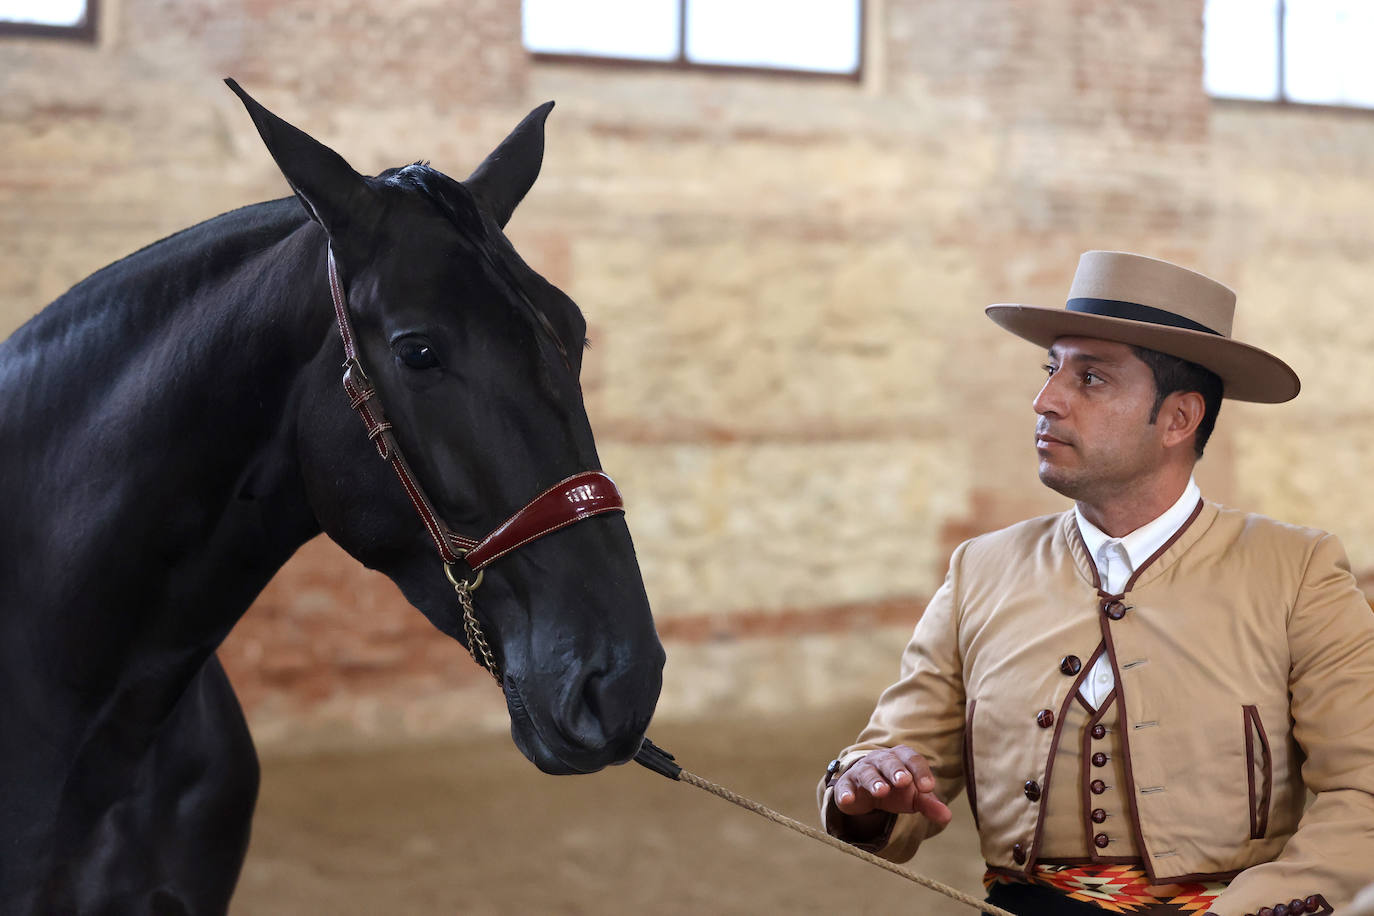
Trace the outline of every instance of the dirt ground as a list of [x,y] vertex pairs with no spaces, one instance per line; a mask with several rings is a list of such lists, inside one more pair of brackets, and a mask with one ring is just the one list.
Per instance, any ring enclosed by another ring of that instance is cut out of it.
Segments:
[[[632,765],[585,777],[550,777],[539,773],[519,755],[506,735],[496,735],[451,745],[263,761],[263,784],[250,852],[231,912],[235,916],[283,914],[799,914],[970,914],[976,912],[693,788]],[[806,719],[752,724],[735,721],[653,728],[650,735],[692,772],[763,802],[806,823],[815,823],[813,786],[826,761],[863,724],[867,709],[852,709]],[[917,854],[915,870],[978,894],[982,867],[968,810],[961,797],[951,827]]]

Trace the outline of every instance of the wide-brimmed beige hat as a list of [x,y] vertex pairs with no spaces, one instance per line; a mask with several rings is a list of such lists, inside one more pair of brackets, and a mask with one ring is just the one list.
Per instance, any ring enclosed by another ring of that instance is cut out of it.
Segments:
[[1300,379],[1286,363],[1271,354],[1230,337],[1237,295],[1224,285],[1205,276],[1163,260],[1123,252],[1089,251],[1081,256],[1065,309],[1015,304],[993,304],[985,312],[996,323],[1016,335],[1047,348],[1059,337],[1074,336],[1104,339],[1156,350],[1200,365],[1219,375],[1224,384],[1224,396],[1231,399],[1276,404],[1294,398],[1300,390]]

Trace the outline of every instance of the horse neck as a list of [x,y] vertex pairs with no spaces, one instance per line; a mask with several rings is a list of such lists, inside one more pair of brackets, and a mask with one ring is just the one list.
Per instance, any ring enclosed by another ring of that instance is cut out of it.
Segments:
[[324,235],[289,200],[236,211],[150,247],[81,283],[0,349],[0,400],[13,395],[0,418],[0,495],[21,520],[0,553],[13,559],[0,570],[0,632],[20,629],[49,656],[41,660],[71,674],[90,691],[113,686],[137,657],[193,671],[215,647],[276,570],[319,528],[307,504],[295,454],[295,423],[305,369],[329,339],[330,305],[324,278]]

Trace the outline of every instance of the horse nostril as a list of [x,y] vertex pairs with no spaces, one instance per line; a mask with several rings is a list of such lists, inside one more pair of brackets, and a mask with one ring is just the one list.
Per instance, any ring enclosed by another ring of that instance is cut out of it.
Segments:
[[603,686],[605,677],[604,672],[597,671],[587,675],[582,688],[582,699],[586,713],[590,716],[593,722],[604,726]]

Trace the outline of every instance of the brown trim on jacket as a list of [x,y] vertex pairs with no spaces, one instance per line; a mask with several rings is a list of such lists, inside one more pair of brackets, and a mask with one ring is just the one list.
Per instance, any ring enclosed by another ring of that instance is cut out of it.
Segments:
[[975,830],[979,828],[979,818],[977,804],[977,793],[975,777],[972,729],[977,700],[969,700],[967,709],[963,745],[965,778],[968,801],[975,826]]
[[1035,866],[1042,839],[1051,790],[1053,767],[1062,738],[1062,732],[1069,708],[1101,651],[1100,647],[1088,664],[1084,664],[1075,678],[1068,694],[1061,703],[1056,719],[1048,758],[1042,780],[1042,793],[1037,803],[1038,807],[1034,837],[1022,872],[1027,875],[1031,874]]
[[1117,663],[1108,619],[1105,614],[1100,614],[1099,621],[1107,647],[1108,655],[1116,683],[1113,693],[1121,701],[1121,710],[1119,715],[1121,748],[1126,775],[1126,794],[1129,807],[1130,826],[1141,854],[1143,865],[1153,884],[1163,883],[1158,878],[1149,857],[1150,853],[1149,848],[1145,841],[1140,824],[1135,782],[1129,748],[1129,725],[1119,667]]
[[[1193,880],[1231,880],[1227,878],[1190,876],[1162,878],[1156,873],[1140,824],[1136,787],[1129,746],[1129,723],[1120,668],[1118,664],[1111,632],[1110,620],[1105,613],[1099,613],[1098,617],[1115,683],[1114,694],[1120,705],[1120,739],[1127,784],[1126,788],[1130,811],[1130,825],[1143,861],[1143,865],[1153,884],[1182,881],[1186,878]],[[1165,553],[1190,528],[1201,512],[1204,502],[1200,499],[1190,516],[1168,540],[1133,572],[1120,595],[1108,596],[1119,600],[1127,595],[1140,575]],[[1101,592],[1095,561],[1093,565],[1095,583]]]
[[[1250,835],[1252,839],[1263,839],[1266,833],[1272,794],[1272,757],[1267,737],[1256,705],[1244,705],[1243,710],[1245,725],[1245,737],[1251,830]],[[1255,741],[1257,737],[1262,753],[1261,764],[1263,775],[1260,792],[1256,793],[1255,778]]]
[[1138,856],[1095,856],[1089,861],[1080,856],[1078,857],[1045,857],[1040,859],[1037,864],[1044,865],[1090,866],[1109,865],[1135,865],[1143,868],[1143,860]]
[[[1100,722],[1115,703],[1117,694],[1115,687],[1100,707],[1095,711],[1085,726],[1080,741],[1081,772],[1080,779],[1080,794],[1083,805],[1085,837],[1085,848],[1089,850],[1089,854],[1093,863],[1111,863],[1117,857],[1099,856],[1093,851],[1096,847],[1094,843],[1095,830],[1090,813],[1094,806],[1090,792],[1091,776],[1092,733],[1092,727]],[[1127,861],[1136,861],[1138,857],[1127,857]]]
[[[1226,872],[1210,873],[1193,873],[1169,878],[1161,883],[1165,884],[1200,883],[1214,882],[1219,883],[1230,883],[1245,870],[1238,869]],[[1119,861],[1113,860],[1104,860],[1100,862],[1093,862],[1086,859],[1066,857],[1055,857],[1042,860],[1037,864],[1075,866],[1090,866],[1106,864],[1138,865],[1148,870],[1148,866],[1140,857],[1121,857]],[[987,872],[1017,879],[1024,879],[1025,873],[1019,869],[1013,869],[984,863]]]
[[1193,511],[1178,529],[1159,549],[1136,568],[1125,585],[1121,596],[1113,597],[1124,597],[1132,588],[1139,577],[1143,573],[1176,543],[1179,539],[1191,526],[1201,513],[1204,506],[1204,501],[1200,498]]

